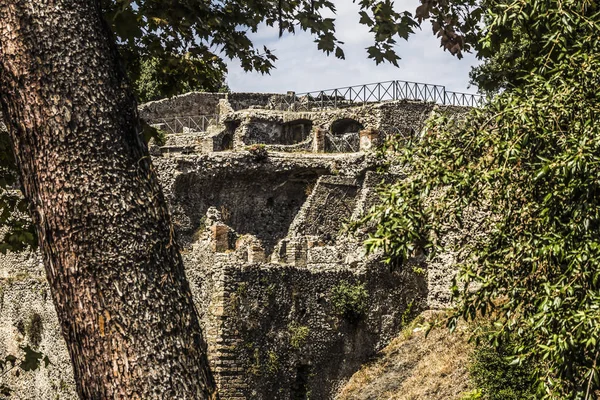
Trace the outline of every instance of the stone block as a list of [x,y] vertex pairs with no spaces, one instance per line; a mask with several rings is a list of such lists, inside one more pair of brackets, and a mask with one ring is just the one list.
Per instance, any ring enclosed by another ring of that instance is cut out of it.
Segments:
[[325,138],[327,133],[326,129],[318,128],[313,130],[314,139],[313,142],[313,151],[317,153],[321,153],[325,152]]
[[304,240],[292,240],[287,245],[287,249],[286,256],[287,264],[293,265],[297,267],[306,267],[306,259],[307,251],[306,246]]
[[340,262],[340,255],[338,251],[335,246],[323,246],[321,247],[317,247],[309,248],[307,252],[307,264],[334,264]]
[[209,153],[217,150],[219,150],[215,148],[215,142],[214,137],[208,137],[201,140],[201,152],[204,153]]
[[211,226],[211,236],[213,251],[221,253],[231,250],[229,237],[230,235],[230,228],[226,225],[219,224]]
[[374,129],[366,129],[359,132],[360,139],[360,151],[368,151],[372,149],[377,146],[379,142],[380,134],[378,130]]
[[265,250],[262,246],[258,245],[250,245],[248,248],[248,262],[251,263],[262,263],[266,262],[266,257]]

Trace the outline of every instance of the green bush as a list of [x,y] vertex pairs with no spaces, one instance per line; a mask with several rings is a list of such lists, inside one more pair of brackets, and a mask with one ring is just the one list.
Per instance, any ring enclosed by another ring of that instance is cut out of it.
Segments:
[[508,356],[512,353],[508,350],[506,345],[502,345],[495,349],[487,345],[483,345],[475,349],[471,357],[471,363],[469,367],[470,377],[474,385],[477,389],[469,394],[472,396],[464,398],[464,400],[471,399],[494,400],[523,400],[535,398],[535,393],[536,379],[531,375],[535,367],[529,363],[525,362],[521,364],[512,364]]
[[342,281],[339,285],[333,288],[330,295],[331,303],[336,314],[352,322],[357,322],[365,316],[368,308],[368,293],[363,283],[352,285],[346,281]]

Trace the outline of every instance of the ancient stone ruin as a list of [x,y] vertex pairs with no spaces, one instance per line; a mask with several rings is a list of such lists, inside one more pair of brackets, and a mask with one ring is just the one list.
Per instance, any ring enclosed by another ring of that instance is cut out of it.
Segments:
[[[360,217],[377,199],[375,188],[382,179],[376,172],[380,160],[372,150],[387,137],[418,134],[434,108],[457,109],[420,101],[392,101],[307,108],[295,95],[235,93],[192,93],[140,106],[140,117],[168,134],[165,146],[151,146],[153,160],[169,202],[208,348],[209,359],[222,399],[333,399],[339,385],[398,333],[405,318],[424,309],[447,305],[451,259],[436,265],[420,265],[425,269],[407,267],[391,268],[376,257],[365,257],[360,238],[344,232],[345,224]],[[9,254],[0,258],[2,281],[0,316],[0,354],[15,352],[26,343],[48,355],[52,364],[35,372],[7,378],[18,399],[76,399],[72,371],[38,253]],[[343,296],[348,287],[358,291],[360,302],[352,303]]]

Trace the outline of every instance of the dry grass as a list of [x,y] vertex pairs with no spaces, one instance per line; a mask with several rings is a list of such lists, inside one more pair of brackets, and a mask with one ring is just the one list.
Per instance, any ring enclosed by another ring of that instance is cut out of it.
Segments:
[[437,318],[440,314],[427,313],[407,328],[382,351],[378,359],[359,370],[341,390],[337,398],[339,400],[446,400],[459,399],[463,393],[469,390],[467,363],[471,348],[467,341],[467,335],[463,329],[458,329],[455,333],[451,333],[443,326],[433,328],[426,338],[423,324]]

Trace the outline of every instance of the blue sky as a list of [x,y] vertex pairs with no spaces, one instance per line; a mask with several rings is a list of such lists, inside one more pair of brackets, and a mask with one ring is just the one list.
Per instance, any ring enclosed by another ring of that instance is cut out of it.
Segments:
[[[336,24],[336,37],[344,42],[345,60],[339,60],[318,50],[313,38],[305,32],[278,38],[278,29],[264,27],[251,37],[258,46],[267,45],[279,59],[270,75],[262,75],[258,73],[244,73],[236,60],[227,62],[229,71],[227,81],[232,91],[241,92],[283,92],[290,91],[303,92],[391,80],[402,80],[445,85],[448,90],[476,93],[476,87],[468,87],[468,74],[472,66],[477,64],[478,60],[472,55],[468,54],[460,61],[440,48],[438,39],[433,36],[428,22],[424,23],[423,29],[412,36],[408,42],[400,40],[396,49],[401,59],[397,68],[389,64],[375,65],[374,61],[368,59],[365,48],[372,44],[372,37],[367,27],[359,24],[358,5],[349,0],[333,0],[337,7]],[[415,11],[419,0],[395,0],[395,9]]]

